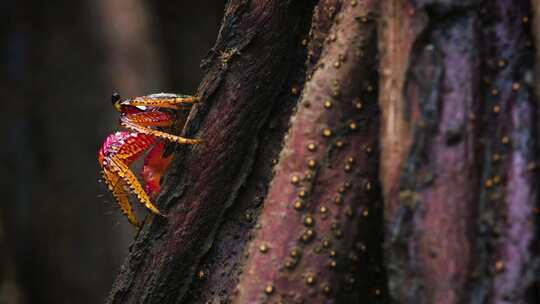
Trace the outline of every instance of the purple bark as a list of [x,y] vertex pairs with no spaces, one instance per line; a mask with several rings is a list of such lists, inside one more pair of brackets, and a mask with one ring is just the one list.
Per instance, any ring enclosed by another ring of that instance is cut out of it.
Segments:
[[381,298],[384,290],[377,267],[377,257],[370,258],[366,251],[376,254],[380,241],[377,235],[380,203],[377,182],[377,160],[373,157],[376,152],[378,132],[377,106],[375,102],[376,90],[373,83],[376,52],[375,45],[375,1],[364,1],[355,5],[346,1],[339,10],[335,10],[336,20],[322,46],[322,53],[304,88],[297,112],[291,119],[290,126],[254,235],[247,251],[248,257],[233,300],[234,303],[284,302],[289,303],[344,303],[360,299],[371,301]]
[[[390,116],[387,107],[382,123],[382,130],[389,130],[383,138],[383,165],[387,230],[389,282],[392,297],[399,302],[421,303],[495,303],[532,301],[526,292],[533,287],[537,263],[538,220],[533,211],[538,205],[538,177],[535,153],[537,149],[537,111],[531,92],[532,66],[532,40],[529,29],[529,1],[500,1],[480,4],[480,1],[413,1],[406,14],[399,15],[409,28],[398,30],[414,33],[407,73],[404,77],[404,94],[388,92],[381,96],[381,105],[390,105],[399,112]],[[403,118],[412,129],[393,132],[391,117]],[[390,77],[382,71],[383,84]],[[401,144],[400,149],[391,151],[392,146]],[[397,31],[397,28],[386,27],[385,31]],[[388,99],[395,93],[402,98]],[[388,41],[392,34],[383,32]],[[406,38],[401,44],[411,45]],[[416,30],[420,23],[422,31]]]

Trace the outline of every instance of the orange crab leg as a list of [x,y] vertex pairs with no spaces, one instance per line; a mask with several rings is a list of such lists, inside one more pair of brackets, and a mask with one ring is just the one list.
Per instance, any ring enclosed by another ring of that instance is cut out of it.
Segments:
[[121,161],[118,157],[114,156],[110,158],[112,162],[111,165],[113,171],[121,178],[125,181],[127,185],[137,197],[142,204],[148,209],[152,212],[156,214],[163,215],[151,201],[148,195],[138,181],[136,177],[126,164]]
[[168,141],[183,144],[196,144],[201,142],[199,140],[189,139],[146,127],[149,126],[167,126],[171,125],[173,120],[170,114],[162,112],[142,112],[138,113],[121,115],[120,124],[127,129],[144,134],[167,140]]
[[167,127],[172,125],[174,121],[173,115],[167,113],[161,112],[142,112],[129,114],[125,114],[120,117],[121,121],[129,122],[129,123],[147,127],[151,126],[158,127]]
[[154,95],[143,96],[125,100],[122,104],[124,105],[139,106],[146,106],[163,108],[180,109],[187,104],[191,104],[199,102],[201,100],[197,97],[193,96],[170,94],[152,94]]
[[103,176],[109,190],[112,194],[116,201],[123,214],[127,217],[129,222],[135,226],[140,226],[140,224],[135,217],[130,204],[129,203],[128,196],[124,187],[126,185],[118,176],[108,169],[103,168]]
[[121,117],[121,125],[127,129],[147,135],[154,136],[154,137],[164,139],[171,142],[182,144],[198,144],[202,141],[194,139],[190,139],[174,135],[161,131],[148,128],[136,123],[132,122],[129,118],[130,115],[126,115]]

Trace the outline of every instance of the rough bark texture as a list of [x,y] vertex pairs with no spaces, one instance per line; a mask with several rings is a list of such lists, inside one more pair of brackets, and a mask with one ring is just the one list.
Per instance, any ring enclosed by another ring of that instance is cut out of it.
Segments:
[[[244,247],[252,237],[251,231],[255,228],[263,201],[267,194],[270,181],[274,175],[272,170],[279,156],[282,146],[283,137],[288,130],[290,117],[296,105],[299,95],[302,90],[306,72],[311,72],[319,57],[322,43],[334,19],[337,0],[324,0],[315,8],[311,30],[308,36],[308,22],[299,30],[299,37],[294,42],[297,46],[296,52],[291,63],[290,73],[282,88],[268,122],[264,126],[261,134],[252,171],[234,203],[224,216],[225,220],[219,228],[213,246],[201,262],[199,268],[198,279],[192,287],[187,302],[202,303],[213,303],[222,301],[229,298],[234,291],[240,275],[243,270],[242,265],[246,258]],[[305,46],[309,40],[309,47],[307,53]],[[308,64],[304,64],[307,58]]]
[[[385,123],[381,125],[381,157],[382,161],[380,171],[382,186],[385,197],[389,197],[399,189],[389,189],[389,186],[398,186],[400,168],[411,143],[411,115],[418,115],[405,108],[402,91],[405,80],[405,75],[413,42],[425,25],[426,19],[424,14],[417,14],[414,6],[408,1],[396,0],[381,1],[379,35],[380,65],[380,85],[379,100],[381,112],[381,118]],[[384,211],[386,215],[393,214],[393,210],[389,209]],[[386,208],[392,208],[395,204],[386,204]]]
[[[397,98],[381,96],[380,103],[389,114],[383,115],[382,130],[386,130],[383,137],[383,178],[387,226],[387,249],[390,291],[395,301],[406,303],[489,303],[522,302],[527,300],[526,292],[533,282],[533,273],[537,270],[534,250],[537,219],[532,212],[538,201],[536,190],[538,183],[534,154],[537,145],[536,128],[537,123],[536,108],[530,89],[532,74],[532,43],[528,28],[530,10],[528,1],[412,1],[408,13],[398,17],[407,28],[384,27],[382,36],[386,43],[403,31],[416,34],[400,43],[406,48],[412,43],[404,79],[399,72],[395,76],[397,87],[391,87],[393,70],[386,71],[383,63],[381,81],[393,90],[386,95],[397,94]],[[406,128],[394,133],[394,117],[405,117],[412,127],[410,134]],[[389,9],[403,8],[388,0],[382,7]],[[416,24],[423,24],[421,31],[417,31]],[[398,86],[404,82],[403,92]],[[394,149],[395,143],[403,149]],[[399,113],[391,114],[394,107]]]
[[251,171],[258,140],[258,133],[266,120],[289,72],[291,59],[302,20],[311,15],[310,1],[269,1],[228,1],[218,41],[205,62],[206,73],[198,92],[203,101],[192,113],[185,135],[202,138],[205,143],[193,148],[180,147],[177,151],[172,170],[164,183],[164,192],[158,200],[158,206],[168,214],[167,219],[155,218],[146,224],[138,236],[110,295],[109,303],[144,302],[174,303],[183,301],[202,256],[209,250],[224,213],[238,195],[240,187],[245,184]]
[[382,296],[383,287],[379,253],[380,235],[376,233],[380,220],[380,195],[377,180],[377,162],[376,158],[378,127],[375,80],[376,52],[375,1],[364,1],[357,3],[345,2],[336,11],[336,20],[323,44],[320,58],[303,91],[298,110],[291,120],[291,124],[257,225],[257,229],[247,251],[248,256],[233,303],[269,303],[273,302],[292,303],[349,303],[362,299],[372,303]]
[[[220,36],[203,65],[206,73],[198,92],[204,102],[194,108],[183,134],[205,140],[197,147],[176,147],[174,163],[165,181],[158,205],[169,216],[150,219],[138,235],[110,296],[109,303],[323,303],[386,302],[389,296],[397,303],[534,303],[538,298],[538,209],[538,104],[533,97],[534,63],[531,8],[528,0],[392,0],[250,1],[232,0],[227,3]],[[387,237],[382,249],[382,227]],[[383,248],[388,279],[383,268]]]
[[537,189],[538,185],[535,154],[537,144],[536,123],[536,108],[532,92],[533,66],[532,38],[529,31],[529,19],[530,7],[528,1],[506,1],[498,0],[483,7],[482,16],[482,76],[483,107],[478,118],[483,119],[484,127],[481,131],[483,150],[481,155],[482,173],[480,186],[482,190],[479,199],[475,257],[476,267],[473,274],[475,290],[471,298],[475,303],[491,302],[489,303],[523,302],[538,266],[534,258],[533,247],[535,235],[535,227],[538,223],[533,211],[537,203]]

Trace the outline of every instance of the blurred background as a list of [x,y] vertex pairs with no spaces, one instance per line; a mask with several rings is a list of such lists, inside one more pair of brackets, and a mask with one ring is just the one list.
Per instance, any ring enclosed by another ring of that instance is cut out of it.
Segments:
[[95,157],[103,139],[118,128],[117,115],[110,103],[110,95],[116,90],[123,96],[138,96],[157,92],[194,93],[202,75],[198,64],[212,46],[218,33],[225,0],[173,1],[111,0],[68,1],[2,0],[0,4],[0,141],[0,303],[100,303],[105,299],[136,230],[122,217],[109,193],[99,181],[99,168]]

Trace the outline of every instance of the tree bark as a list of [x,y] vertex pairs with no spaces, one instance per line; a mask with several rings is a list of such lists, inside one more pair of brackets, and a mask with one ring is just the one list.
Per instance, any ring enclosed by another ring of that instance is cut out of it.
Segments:
[[[382,126],[386,136],[383,140],[383,169],[384,179],[389,287],[393,298],[403,303],[482,303],[525,302],[527,289],[532,286],[537,268],[538,251],[536,246],[538,220],[533,211],[538,202],[537,193],[538,182],[535,152],[537,148],[536,124],[536,108],[532,93],[532,42],[528,28],[530,9],[528,1],[501,1],[488,2],[474,1],[417,1],[414,8],[388,1],[382,6],[401,14],[387,23],[402,23],[404,27],[385,27],[382,37],[387,44],[396,43],[396,37],[403,33],[414,33],[399,42],[401,49],[409,50],[405,74],[401,70],[385,72],[383,65],[381,83],[398,83],[381,97],[381,106],[384,112]],[[392,18],[383,11],[383,19]],[[390,66],[395,58],[389,58]]]
[[203,102],[195,108],[183,135],[203,138],[204,144],[191,148],[181,147],[176,151],[172,169],[164,183],[164,191],[157,203],[168,215],[166,219],[155,218],[146,224],[139,234],[115,284],[108,303],[145,302],[173,303],[180,302],[185,297],[201,258],[212,246],[216,231],[222,220],[224,212],[238,197],[240,188],[247,182],[254,162],[260,132],[271,111],[291,69],[291,57],[300,41],[301,30],[311,14],[312,6],[309,1],[238,1],[228,1],[218,40],[205,61],[206,73],[198,92]]
[[365,1],[360,4],[345,2],[335,10],[335,20],[322,47],[322,53],[316,67],[306,83],[297,111],[291,119],[289,130],[258,222],[258,227],[247,249],[248,256],[232,303],[282,302],[287,303],[317,303],[337,301],[341,303],[351,303],[360,298],[372,303],[382,294],[381,267],[377,268],[380,240],[377,230],[379,225],[381,200],[377,180],[377,159],[372,156],[377,150],[378,127],[375,80],[376,54],[376,1]]
[[[198,147],[176,147],[174,163],[163,182],[163,191],[157,202],[167,218],[150,216],[137,237],[107,302],[112,303],[388,303],[534,303],[538,298],[539,249],[538,196],[538,103],[534,98],[534,55],[530,1],[387,0],[253,1],[230,0],[227,4],[218,40],[203,63],[206,74],[197,92],[203,101],[191,113],[182,135],[204,139]],[[537,10],[540,2],[532,0]]]

